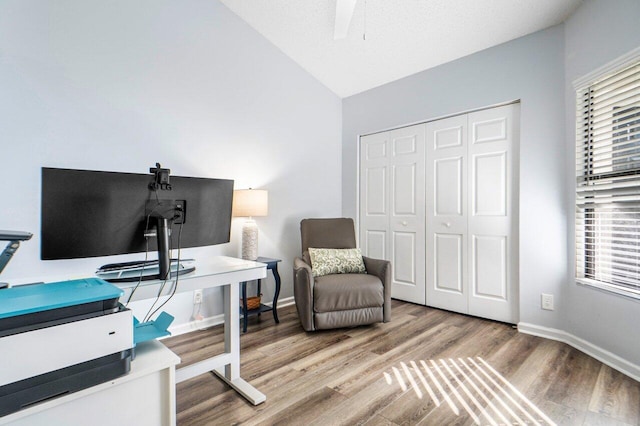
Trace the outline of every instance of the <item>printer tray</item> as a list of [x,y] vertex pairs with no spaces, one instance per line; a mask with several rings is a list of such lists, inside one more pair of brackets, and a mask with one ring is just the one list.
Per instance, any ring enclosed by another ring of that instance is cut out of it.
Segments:
[[19,333],[50,326],[62,324],[83,319],[87,319],[116,312],[119,310],[118,298],[103,300],[76,305],[69,306],[56,309],[31,313],[23,315],[5,318],[0,318],[0,337]]
[[56,397],[75,392],[97,385],[127,374],[130,370],[131,355],[132,349],[123,351],[102,357],[9,384],[0,387],[0,417],[10,414],[33,405]]

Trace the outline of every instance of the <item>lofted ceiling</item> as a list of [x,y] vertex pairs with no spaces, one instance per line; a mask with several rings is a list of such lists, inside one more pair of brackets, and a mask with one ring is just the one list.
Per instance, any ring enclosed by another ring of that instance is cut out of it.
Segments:
[[[341,98],[347,97],[461,57],[561,23],[572,14],[582,0],[220,0],[231,10]],[[339,27],[344,24],[344,9],[352,16],[345,35],[334,38],[336,19],[336,5],[345,1],[356,4],[344,6],[338,14]]]

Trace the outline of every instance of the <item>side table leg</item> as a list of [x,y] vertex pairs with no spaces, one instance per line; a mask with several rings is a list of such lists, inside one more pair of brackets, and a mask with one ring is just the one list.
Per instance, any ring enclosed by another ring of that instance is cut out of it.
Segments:
[[276,286],[275,287],[275,292],[273,302],[273,316],[276,323],[280,323],[277,314],[277,303],[280,291],[281,281],[277,268],[277,263],[272,270],[274,277]]
[[[257,282],[257,291],[256,295],[260,297],[261,295],[261,279],[258,279]],[[258,317],[262,316],[261,315],[261,312],[258,312]]]

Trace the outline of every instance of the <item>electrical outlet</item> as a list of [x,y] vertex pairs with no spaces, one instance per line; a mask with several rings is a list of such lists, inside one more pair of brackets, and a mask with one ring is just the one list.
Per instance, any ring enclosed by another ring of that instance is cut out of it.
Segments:
[[194,291],[193,302],[195,304],[199,304],[202,302],[203,294],[202,290],[200,289]]
[[543,294],[545,293],[541,294],[541,304],[542,309],[547,310],[554,310],[554,299],[553,295],[549,294]]

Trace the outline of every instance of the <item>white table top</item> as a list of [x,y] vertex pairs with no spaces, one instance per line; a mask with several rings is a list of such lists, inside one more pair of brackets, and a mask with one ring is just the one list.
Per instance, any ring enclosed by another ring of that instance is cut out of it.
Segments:
[[[198,259],[195,264],[196,268],[194,272],[179,276],[177,280],[178,284],[176,292],[184,292],[207,288],[223,286],[228,284],[259,279],[266,277],[266,264],[258,262],[224,256],[215,256],[205,259]],[[159,280],[141,281],[131,301],[148,299],[157,297],[163,282]],[[120,288],[126,292],[120,300],[128,300],[130,292],[139,284],[136,282],[128,282],[124,283],[115,283]],[[161,295],[171,294],[176,279],[168,280],[162,289]]]

